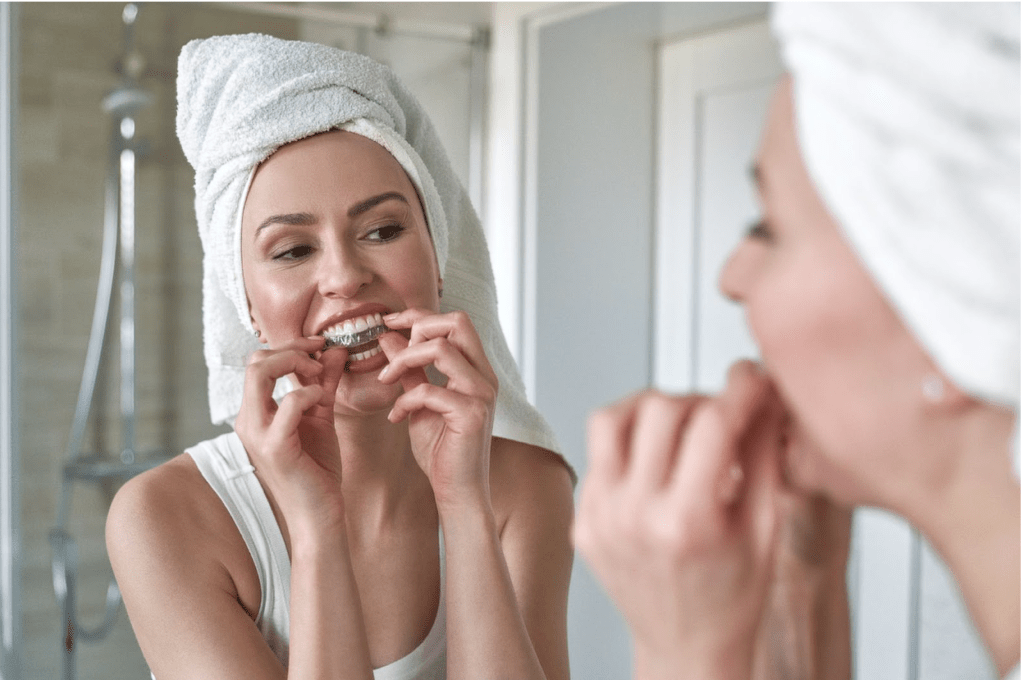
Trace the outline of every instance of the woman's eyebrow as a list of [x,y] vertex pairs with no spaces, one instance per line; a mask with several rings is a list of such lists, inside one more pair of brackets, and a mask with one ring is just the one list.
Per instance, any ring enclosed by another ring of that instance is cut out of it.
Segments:
[[315,223],[316,219],[311,213],[291,213],[271,216],[264,220],[257,228],[255,234],[258,236],[261,230],[273,224],[307,226]]
[[408,205],[407,199],[400,193],[392,191],[383,193],[369,198],[354,205],[348,210],[348,217],[353,218],[388,200],[398,200]]

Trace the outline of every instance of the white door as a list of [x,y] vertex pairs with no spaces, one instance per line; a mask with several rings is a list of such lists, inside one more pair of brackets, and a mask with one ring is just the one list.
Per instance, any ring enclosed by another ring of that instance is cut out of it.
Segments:
[[[774,82],[782,72],[778,50],[766,22],[761,22],[662,45],[659,50],[657,217],[655,266],[654,381],[661,388],[680,391],[721,389],[728,364],[741,357],[757,356],[739,308],[720,295],[716,281],[724,260],[758,212],[748,170],[755,152]],[[881,511],[857,511],[849,581],[853,619],[855,677],[861,680],[958,680],[992,678],[994,674],[950,580],[941,563],[905,523]]]

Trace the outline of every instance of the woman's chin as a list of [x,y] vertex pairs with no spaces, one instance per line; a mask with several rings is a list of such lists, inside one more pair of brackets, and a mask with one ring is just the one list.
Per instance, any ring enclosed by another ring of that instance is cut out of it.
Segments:
[[357,415],[364,416],[379,413],[386,415],[390,411],[398,397],[402,394],[402,389],[399,383],[391,385],[381,383],[377,378],[379,374],[379,370],[354,373],[347,373],[342,379],[337,390],[335,404],[335,411],[340,415]]
[[849,476],[842,473],[839,467],[817,446],[799,434],[790,435],[785,451],[784,476],[786,483],[794,489],[805,494],[822,494],[838,504],[849,506],[864,502]]

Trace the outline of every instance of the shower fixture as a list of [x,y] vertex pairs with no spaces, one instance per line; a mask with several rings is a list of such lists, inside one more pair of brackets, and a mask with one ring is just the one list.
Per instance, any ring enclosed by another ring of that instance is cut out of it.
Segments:
[[[52,570],[54,590],[63,620],[63,680],[73,680],[75,676],[75,648],[78,643],[100,641],[110,633],[121,605],[120,592],[111,572],[109,577],[103,618],[96,627],[85,627],[78,619],[77,607],[78,551],[77,544],[67,528],[71,493],[77,483],[121,482],[165,460],[165,454],[138,456],[136,448],[135,371],[135,184],[137,155],[141,145],[136,136],[136,114],[152,102],[152,95],[140,87],[139,80],[145,69],[145,59],[134,47],[135,28],[140,6],[129,2],[122,10],[123,51],[120,63],[121,83],[103,98],[102,105],[112,122],[111,145],[105,189],[103,237],[98,288],[84,367],[62,471],[56,523],[49,535],[52,551]],[[121,438],[116,460],[103,451],[83,452],[83,439],[93,402],[107,332],[112,323],[110,311],[118,279],[117,295],[119,306],[118,333],[119,358]]]

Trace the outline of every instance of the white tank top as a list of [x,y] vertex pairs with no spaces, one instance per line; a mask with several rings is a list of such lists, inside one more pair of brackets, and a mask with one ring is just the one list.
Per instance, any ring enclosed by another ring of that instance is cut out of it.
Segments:
[[[202,442],[185,451],[191,455],[202,475],[221,499],[234,521],[250,552],[259,578],[261,599],[255,622],[271,649],[287,668],[288,659],[290,582],[290,563],[282,534],[242,443],[233,431],[214,439]],[[375,680],[443,680],[446,676],[446,642],[445,569],[443,541],[439,541],[440,571],[440,597],[436,617],[426,638],[408,655],[373,671]]]

